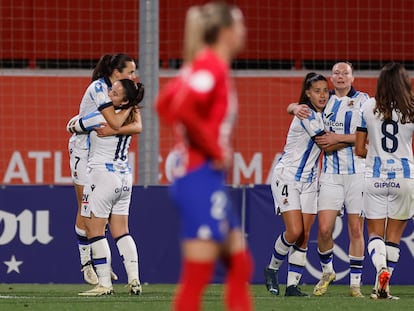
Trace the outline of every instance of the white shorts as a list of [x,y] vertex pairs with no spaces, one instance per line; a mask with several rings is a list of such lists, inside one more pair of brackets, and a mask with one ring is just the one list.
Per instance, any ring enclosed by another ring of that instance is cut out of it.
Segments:
[[397,179],[377,178],[365,178],[364,201],[364,211],[367,219],[382,219],[389,218],[399,220],[406,220],[412,218],[414,215],[414,179],[396,178]]
[[363,201],[364,173],[347,175],[322,173],[320,177],[319,185],[318,206],[318,211],[325,210],[332,210],[341,211],[344,207],[348,214],[356,214],[361,215],[363,208]]
[[81,148],[77,145],[76,139],[73,135],[69,141],[68,149],[69,149],[71,175],[72,179],[75,184],[84,186],[87,182],[87,166],[89,151],[89,149]]
[[283,168],[274,170],[272,177],[271,188],[275,206],[275,210],[277,214],[293,210],[300,210],[306,214],[317,214],[317,182],[305,183],[307,182],[300,182],[293,180],[285,180],[283,173]]
[[110,214],[121,215],[128,215],[129,211],[132,188],[132,174],[124,174],[106,171],[104,170],[92,170],[88,175],[88,183],[84,188],[81,210],[81,215],[89,218],[91,211],[97,218],[109,218]]

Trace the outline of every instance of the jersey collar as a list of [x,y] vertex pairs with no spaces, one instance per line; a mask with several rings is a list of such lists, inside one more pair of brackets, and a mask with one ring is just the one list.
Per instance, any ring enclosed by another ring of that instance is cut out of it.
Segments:
[[[353,86],[351,86],[351,89],[349,91],[346,96],[350,98],[354,98],[353,97],[356,93],[357,92]],[[330,93],[330,96],[335,95],[335,90],[331,90],[329,93]]]

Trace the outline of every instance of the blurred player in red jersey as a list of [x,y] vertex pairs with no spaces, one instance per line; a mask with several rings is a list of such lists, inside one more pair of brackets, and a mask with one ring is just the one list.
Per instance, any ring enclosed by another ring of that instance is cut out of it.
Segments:
[[219,3],[210,3],[200,7],[193,7],[188,10],[185,39],[185,64],[181,70],[178,77],[171,81],[160,94],[156,106],[159,116],[166,122],[173,126],[177,139],[175,154],[174,182],[170,188],[170,194],[177,206],[182,223],[182,250],[183,262],[179,289],[175,295],[173,309],[181,311],[192,310],[200,310],[203,291],[212,278],[216,261],[220,258],[224,260],[228,269],[226,281],[226,310],[253,310],[252,302],[248,287],[252,269],[252,262],[238,219],[233,211],[224,185],[225,179],[225,172],[231,164],[232,152],[230,145],[231,135],[237,112],[237,99],[229,74],[229,69],[232,58],[243,48],[246,34],[242,13],[237,7]]

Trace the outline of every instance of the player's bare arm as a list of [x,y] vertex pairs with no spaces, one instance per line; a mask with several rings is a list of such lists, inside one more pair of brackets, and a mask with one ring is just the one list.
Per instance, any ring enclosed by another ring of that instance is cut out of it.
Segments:
[[356,155],[363,158],[366,158],[367,152],[366,144],[367,140],[367,132],[361,131],[357,131],[356,133],[355,152]]
[[101,110],[101,112],[107,122],[109,126],[115,130],[119,130],[126,119],[130,113],[130,112],[132,108],[130,107],[127,109],[123,109],[118,113],[116,113],[114,107],[112,106],[108,106]]
[[132,123],[123,126],[117,130],[114,129],[106,124],[103,125],[106,125],[95,129],[99,137],[103,137],[117,135],[131,135],[138,134],[142,132],[142,123],[141,119],[140,110],[136,109],[135,121]]
[[[315,142],[323,149],[326,151],[331,151],[338,150],[347,146],[352,145],[355,143],[356,134],[339,134],[332,132],[326,132],[326,134],[315,138]],[[331,150],[326,150],[329,148]]]

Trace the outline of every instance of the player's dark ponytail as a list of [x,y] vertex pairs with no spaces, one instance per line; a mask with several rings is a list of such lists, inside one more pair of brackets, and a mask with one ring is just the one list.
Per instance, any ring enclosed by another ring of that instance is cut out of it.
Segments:
[[127,66],[127,62],[134,62],[134,60],[126,54],[120,53],[118,54],[106,54],[101,57],[93,71],[92,76],[92,82],[99,79],[104,77],[108,79],[116,68],[120,73]]
[[145,91],[144,86],[142,83],[134,83],[132,80],[126,79],[119,80],[125,91],[125,96],[124,100],[129,102],[121,107],[125,109],[134,106],[138,108],[142,108],[139,105],[143,99]]
[[300,97],[298,103],[301,104],[306,104],[310,101],[309,100],[308,96],[306,95],[306,91],[310,90],[313,84],[314,83],[318,81],[326,81],[327,83],[327,79],[322,75],[314,72],[309,72],[305,77],[302,84],[302,88]]

